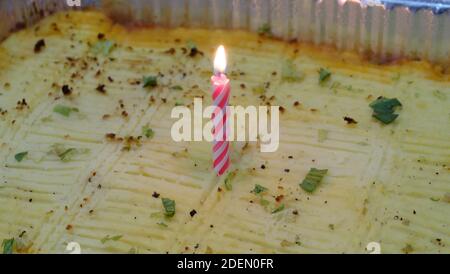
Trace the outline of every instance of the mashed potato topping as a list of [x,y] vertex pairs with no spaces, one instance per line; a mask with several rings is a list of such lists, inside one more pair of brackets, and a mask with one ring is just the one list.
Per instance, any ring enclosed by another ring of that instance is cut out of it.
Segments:
[[[70,241],[78,242],[83,253],[121,252],[158,253],[310,253],[314,252],[365,253],[368,242],[379,242],[383,253],[450,252],[450,78],[438,73],[439,69],[423,62],[405,61],[394,64],[373,64],[352,53],[304,44],[281,42],[266,36],[239,31],[193,29],[127,28],[113,23],[101,13],[85,11],[55,14],[32,27],[13,34],[0,45],[0,240],[15,238],[14,252],[45,253],[62,253]],[[192,106],[194,98],[202,97],[207,104],[211,104],[210,83],[213,53],[218,44],[225,44],[229,57],[228,74],[232,82],[232,105],[280,105],[280,146],[276,153],[261,153],[257,143],[232,143],[232,175],[225,181],[212,173],[211,144],[206,142],[173,142],[170,136],[172,108],[176,105]],[[374,111],[369,105],[381,96],[398,99],[402,106],[395,109],[398,118],[386,125],[373,117]],[[307,192],[300,185],[312,168],[328,171],[312,193]]]

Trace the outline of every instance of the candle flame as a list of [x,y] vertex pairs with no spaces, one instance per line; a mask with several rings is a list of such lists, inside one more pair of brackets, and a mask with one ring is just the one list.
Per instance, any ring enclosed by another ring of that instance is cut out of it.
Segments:
[[220,45],[217,50],[216,53],[214,61],[214,69],[216,73],[224,73],[226,69],[227,63],[225,50],[224,46]]

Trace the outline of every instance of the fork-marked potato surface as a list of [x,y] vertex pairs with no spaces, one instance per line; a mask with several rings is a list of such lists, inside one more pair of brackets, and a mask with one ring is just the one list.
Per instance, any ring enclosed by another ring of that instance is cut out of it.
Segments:
[[[435,73],[432,66],[421,62],[406,62],[395,65],[378,65],[367,62],[352,53],[340,53],[331,49],[278,41],[245,32],[191,29],[127,28],[113,23],[101,13],[86,11],[54,14],[31,28],[13,34],[0,45],[0,240],[15,238],[14,252],[43,253],[64,253],[68,242],[78,242],[83,253],[123,252],[158,253],[365,253],[368,242],[379,242],[383,253],[450,253],[450,76]],[[212,173],[211,144],[206,142],[173,142],[169,131],[175,120],[170,118],[172,107],[182,104],[191,107],[194,97],[203,97],[206,105],[211,104],[210,83],[213,53],[218,44],[224,44],[229,56],[228,74],[232,82],[232,105],[282,105],[280,116],[280,146],[276,153],[260,153],[257,143],[233,143],[232,170],[237,170],[229,188]],[[369,104],[380,96],[399,99],[403,106],[395,110],[399,116],[392,124],[384,125],[373,117]],[[299,185],[311,168],[329,169],[314,193],[307,193]],[[174,217],[166,217],[161,198],[175,200],[176,210]],[[143,76],[156,76],[156,87],[143,87]],[[319,68],[325,69],[332,74],[319,84]],[[268,189],[257,195],[252,191],[257,183]],[[289,72],[294,79],[285,79],[287,62]]]

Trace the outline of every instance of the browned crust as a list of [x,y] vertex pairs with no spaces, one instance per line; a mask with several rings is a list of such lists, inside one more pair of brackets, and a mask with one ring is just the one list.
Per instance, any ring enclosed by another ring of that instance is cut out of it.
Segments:
[[[292,54],[295,56],[299,52],[306,53],[319,60],[334,67],[348,67],[350,63],[355,69],[359,68],[364,69],[368,67],[374,69],[380,69],[392,71],[407,71],[412,69],[422,71],[428,79],[439,81],[450,81],[450,60],[440,60],[437,62],[432,62],[422,59],[417,56],[397,56],[387,52],[384,56],[375,53],[369,49],[362,51],[356,49],[343,51],[336,48],[336,46],[327,44],[317,45],[311,42],[298,41],[296,40],[286,41],[280,38],[272,37],[258,36],[258,43],[264,43],[264,41],[268,41],[284,43],[293,49]],[[158,29],[165,28],[154,24],[131,21],[132,15],[130,10],[122,10],[119,12],[112,7],[104,6],[105,11],[99,11],[92,8],[83,8],[82,11],[90,11],[97,12],[108,18],[113,28],[123,28],[126,32],[130,33],[142,31],[146,29]],[[9,35],[25,28],[26,23],[18,23],[16,27],[12,29]],[[45,13],[41,11],[35,14],[41,18],[45,18]],[[69,11],[72,12],[81,12],[79,11]]]

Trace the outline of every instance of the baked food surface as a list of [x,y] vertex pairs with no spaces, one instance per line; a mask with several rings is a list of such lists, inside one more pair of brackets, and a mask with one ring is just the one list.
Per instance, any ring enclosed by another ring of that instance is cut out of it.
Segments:
[[[341,53],[328,48],[279,41],[247,32],[192,29],[127,28],[113,23],[102,13],[86,11],[54,14],[32,27],[13,34],[0,45],[0,240],[15,238],[15,252],[44,253],[64,253],[68,242],[78,242],[83,253],[123,252],[156,253],[365,253],[368,242],[379,242],[383,253],[450,253],[450,101],[449,76],[439,74],[433,66],[423,62],[400,62],[396,64],[372,64],[351,53]],[[194,97],[203,97],[206,105],[211,104],[210,83],[213,53],[218,44],[225,44],[229,58],[228,74],[232,82],[232,105],[278,105],[283,107],[280,117],[280,146],[276,153],[260,153],[257,143],[233,143],[232,170],[237,170],[229,188],[212,173],[211,144],[206,142],[173,142],[169,133],[174,120],[169,117],[175,104],[192,105]],[[395,111],[400,115],[392,124],[385,125],[374,119],[369,104],[380,96],[399,99],[403,107]],[[320,186],[311,195],[298,186],[311,168],[329,169]],[[165,217],[161,197],[176,201],[176,211],[173,217]],[[158,77],[156,87],[143,87],[142,78],[151,75]],[[286,61],[296,78],[286,80],[283,75]],[[256,183],[268,189],[261,196],[252,192]],[[319,85],[319,68],[332,73]],[[117,46],[109,47],[105,41],[112,41]],[[154,134],[145,134],[150,127]]]

